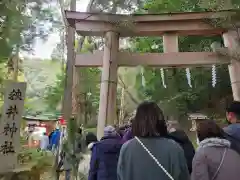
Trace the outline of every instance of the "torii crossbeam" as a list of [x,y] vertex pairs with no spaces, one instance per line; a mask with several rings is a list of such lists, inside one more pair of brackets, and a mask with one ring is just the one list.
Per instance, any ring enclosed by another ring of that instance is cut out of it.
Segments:
[[[240,76],[237,76],[240,67],[240,63],[232,60],[221,58],[214,52],[179,52],[178,41],[178,36],[200,35],[205,36],[222,35],[226,46],[233,48],[236,44],[235,39],[236,33],[220,27],[216,28],[211,25],[207,20],[224,17],[233,11],[209,12],[194,12],[182,13],[160,14],[144,14],[125,15],[101,13],[84,13],[80,12],[66,11],[66,17],[70,26],[75,28],[77,33],[84,36],[105,36],[105,41],[104,50],[91,53],[83,53],[68,57],[75,57],[75,66],[79,67],[83,66],[88,67],[102,67],[102,76],[101,85],[100,102],[97,133],[99,139],[103,134],[103,129],[106,124],[112,124],[116,118],[116,101],[117,79],[117,70],[119,66],[136,66],[140,65],[164,67],[178,67],[199,66],[223,63],[229,64],[229,70],[233,93],[235,100],[240,100]],[[163,41],[164,53],[141,53],[119,52],[119,37],[133,37],[135,36],[163,36]],[[68,53],[75,54],[71,37],[68,37],[68,47]]]

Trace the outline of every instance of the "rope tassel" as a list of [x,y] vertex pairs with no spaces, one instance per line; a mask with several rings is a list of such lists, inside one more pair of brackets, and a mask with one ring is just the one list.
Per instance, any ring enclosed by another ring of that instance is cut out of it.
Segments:
[[191,80],[191,76],[190,69],[188,68],[186,68],[186,75],[188,84],[191,89],[192,87]]
[[164,69],[162,68],[160,69],[161,73],[162,84],[164,88],[167,88],[165,81],[164,73]]
[[216,66],[214,65],[212,65],[212,87],[215,87],[217,82],[216,71]]
[[144,70],[145,69],[141,68],[141,78],[142,86],[145,87],[146,83],[146,81],[144,75]]

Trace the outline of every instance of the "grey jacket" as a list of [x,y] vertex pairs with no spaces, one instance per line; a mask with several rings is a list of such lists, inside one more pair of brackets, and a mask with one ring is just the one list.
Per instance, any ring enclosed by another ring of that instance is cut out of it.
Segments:
[[[240,156],[233,150],[228,147],[230,147],[230,143],[228,140],[216,138],[210,138],[204,140],[200,142],[199,147],[194,157],[193,162],[192,168],[193,168],[191,176],[191,180],[213,180],[214,175],[219,167],[221,160],[223,159],[222,165],[221,166],[217,174],[216,175],[214,180],[239,180],[240,178]],[[222,158],[225,150],[226,150],[225,156]]]
[[[151,157],[143,148],[135,138],[134,138],[123,145],[121,150],[119,159],[118,164],[118,180],[171,180],[160,167],[156,163]],[[183,150],[179,145],[172,140],[164,138],[139,138],[143,143],[157,159],[168,172],[175,180],[186,180],[190,179]]]

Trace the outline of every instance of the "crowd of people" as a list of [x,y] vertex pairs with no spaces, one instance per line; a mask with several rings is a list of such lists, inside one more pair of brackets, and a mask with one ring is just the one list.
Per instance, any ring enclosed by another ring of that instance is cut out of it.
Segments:
[[223,129],[218,126],[215,121],[210,119],[201,121],[197,124],[197,134],[199,141],[198,146],[196,150],[191,142],[185,132],[176,125],[168,124],[165,120],[163,112],[155,102],[144,102],[138,106],[135,116],[129,124],[123,127],[118,127],[108,126],[104,128],[104,136],[97,142],[92,141],[88,143],[91,150],[91,156],[88,180],[180,180],[238,180],[240,177],[240,102],[234,101],[226,111],[227,121],[230,125]]
[[46,132],[43,133],[41,137],[39,146],[39,150],[46,153],[46,151],[52,151],[54,155],[55,153],[56,155],[56,152],[59,146],[60,139],[61,133],[59,128],[57,126],[55,130],[53,130],[48,136]]

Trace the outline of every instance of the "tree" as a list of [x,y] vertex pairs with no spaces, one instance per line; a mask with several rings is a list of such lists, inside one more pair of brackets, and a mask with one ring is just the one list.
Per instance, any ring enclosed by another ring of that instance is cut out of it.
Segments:
[[136,8],[142,5],[144,1],[145,0],[94,0],[92,3],[91,11],[96,12],[103,12],[118,13],[122,11],[122,12],[124,11],[128,13],[133,11],[137,9]]
[[[230,9],[232,11],[225,12],[224,16],[220,18],[213,20],[208,20],[208,21],[212,26],[216,27],[220,27],[235,31],[237,32],[236,43],[236,47],[233,49],[224,48],[222,44],[218,42],[214,42],[212,45],[212,49],[216,52],[221,56],[224,56],[230,58],[228,59],[233,59],[239,61],[240,59],[240,52],[239,54],[240,46],[240,29],[239,31],[240,25],[240,2],[238,1],[234,1],[229,0],[225,1],[221,1],[210,4],[212,5],[208,8],[215,11],[228,10]],[[203,7],[205,7],[209,6],[209,5],[206,0],[201,0],[199,4]]]
[[58,19],[54,17],[57,13],[57,9],[52,6],[46,6],[46,4],[50,4],[55,2],[48,0],[40,0],[22,1],[24,0],[16,1],[11,1],[3,0],[6,2],[0,4],[2,19],[1,32],[1,40],[5,48],[1,53],[5,52],[7,57],[16,49],[18,44],[20,50],[27,51],[32,51],[32,46],[36,37],[47,38],[47,36],[53,29],[54,25],[59,23]]
[[63,54],[64,56],[64,52],[62,52],[64,49],[63,45],[65,44],[61,42],[60,43],[59,42],[53,50],[51,55],[51,59],[54,61],[60,61],[58,60],[62,61],[63,58],[64,60]]
[[[179,116],[188,112],[204,111],[213,115],[224,115],[222,114],[227,98],[225,98],[231,96],[231,91],[228,71],[227,66],[217,66],[217,83],[216,87],[212,88],[212,72],[211,68],[190,68],[191,76],[191,83],[192,87],[189,87],[186,76],[186,69],[169,68],[164,70],[167,88],[163,87],[161,78],[161,70],[157,68],[152,68],[144,67],[143,75],[140,73],[137,76],[136,84],[135,85],[138,90],[141,99],[149,99],[157,101],[165,110],[167,114]],[[177,1],[173,0],[167,1],[152,0],[147,2],[143,5],[143,9],[138,9],[139,12],[156,13],[183,11],[203,11],[207,9],[202,7],[197,3],[199,2],[194,0],[188,1]],[[221,41],[221,37],[215,36],[216,37],[205,38],[196,36],[192,37],[180,37],[180,51],[211,51],[210,45],[215,41]],[[143,52],[163,52],[162,42],[162,38],[153,38],[145,37],[143,38],[132,38],[131,41],[132,45],[131,47],[132,51]],[[145,79],[145,87],[142,83],[142,75]],[[216,111],[217,109],[221,109],[220,111]],[[223,103],[218,104],[219,101]]]
[[56,109],[62,98],[62,97],[64,90],[64,80],[65,74],[58,74],[56,77],[55,85],[54,83],[53,85],[48,87],[44,98],[47,104],[49,109],[52,111],[56,111]]
[[[0,55],[0,63],[8,61],[7,66],[10,74],[14,71],[14,76],[15,80],[18,75],[19,64],[21,63],[19,56],[19,52],[23,51],[32,52],[35,39],[38,37],[43,39],[47,38],[49,33],[53,31],[54,26],[59,23],[58,19],[53,16],[58,13],[56,8],[50,5],[55,1],[47,0],[37,0],[23,1],[25,0],[13,1],[4,0],[0,5],[1,12],[0,13],[1,20],[0,33],[0,42],[1,46]],[[47,4],[51,4],[47,6]]]

